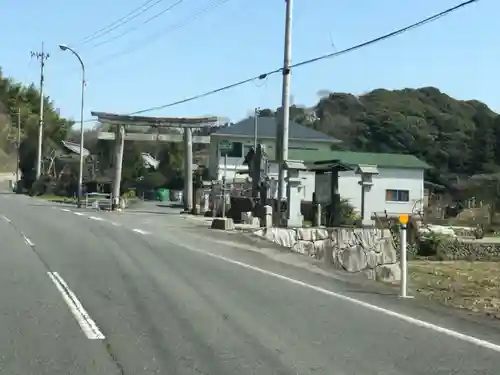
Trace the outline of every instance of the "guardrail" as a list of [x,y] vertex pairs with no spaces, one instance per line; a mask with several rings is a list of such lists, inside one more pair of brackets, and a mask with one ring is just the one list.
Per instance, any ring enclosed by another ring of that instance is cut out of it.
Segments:
[[100,193],[85,193],[85,208],[94,208],[97,210],[111,210],[112,206],[112,194]]

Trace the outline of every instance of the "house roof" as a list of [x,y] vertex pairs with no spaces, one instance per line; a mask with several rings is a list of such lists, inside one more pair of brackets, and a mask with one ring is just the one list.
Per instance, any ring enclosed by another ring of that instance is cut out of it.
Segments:
[[[79,155],[80,153],[80,145],[75,143],[66,141],[62,141],[63,146],[68,150]],[[84,157],[88,157],[90,154],[89,150],[84,148],[83,149],[83,153]]]
[[432,168],[428,164],[422,161],[413,155],[402,154],[370,153],[347,151],[328,151],[326,152],[310,150],[302,150],[290,149],[288,160],[302,160],[305,162],[313,162],[323,160],[338,160],[345,164],[353,166],[362,165],[377,165],[378,167],[393,168],[424,169]]
[[[289,138],[292,139],[308,140],[328,142],[339,142],[339,141],[325,134],[308,127],[299,124],[293,121],[289,121]],[[218,136],[227,136],[254,137],[254,117],[250,117],[230,126],[222,128],[212,134]],[[277,120],[273,117],[258,117],[257,136],[260,138],[276,138],[277,128]]]

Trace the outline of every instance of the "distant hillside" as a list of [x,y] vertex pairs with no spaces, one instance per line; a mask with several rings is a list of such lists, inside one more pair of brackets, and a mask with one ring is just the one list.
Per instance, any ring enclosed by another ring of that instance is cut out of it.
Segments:
[[[291,110],[291,116],[299,122],[317,129],[343,141],[341,147],[345,149],[372,152],[405,153],[416,155],[436,168],[430,174],[432,178],[442,180],[452,180],[458,176],[468,176],[473,174],[496,172],[500,171],[500,117],[481,102],[473,100],[465,101],[457,100],[432,87],[417,89],[390,90],[378,89],[358,97],[344,93],[332,93],[323,97],[313,108],[305,108],[294,106]],[[263,114],[275,114],[274,110],[264,109]]]

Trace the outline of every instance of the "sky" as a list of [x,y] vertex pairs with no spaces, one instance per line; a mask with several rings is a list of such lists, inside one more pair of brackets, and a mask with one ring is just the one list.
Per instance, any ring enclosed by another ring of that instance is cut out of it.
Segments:
[[[124,114],[180,100],[279,68],[283,63],[285,0],[229,0],[215,8],[210,8],[221,0],[183,0],[172,8],[179,0],[157,0],[158,4],[136,18],[86,43],[85,39],[143,4],[147,0],[88,0],[84,1],[50,0],[1,0],[0,11],[3,15],[1,24],[0,66],[5,74],[25,83],[39,82],[40,62],[30,56],[30,51],[39,52],[43,41],[50,56],[46,64],[45,92],[64,116],[79,120],[81,72],[78,60],[69,52],[60,51],[57,44],[67,44],[79,53],[86,67],[85,118],[91,118],[90,111],[104,111]],[[311,106],[318,102],[320,91],[345,92],[359,95],[378,88],[394,89],[434,86],[456,98],[481,100],[500,113],[500,99],[496,85],[500,56],[498,15],[500,11],[500,0],[482,0],[435,22],[393,38],[342,56],[302,67],[292,71],[291,82],[293,104]],[[392,0],[294,0],[292,36],[292,63],[343,49],[402,27],[458,4],[460,0],[424,0],[414,1]],[[255,107],[276,108],[281,104],[281,75],[277,74],[259,82],[252,82],[233,89],[184,104],[143,114],[153,116],[221,116],[236,121],[251,114]],[[172,9],[144,23],[168,8]]]

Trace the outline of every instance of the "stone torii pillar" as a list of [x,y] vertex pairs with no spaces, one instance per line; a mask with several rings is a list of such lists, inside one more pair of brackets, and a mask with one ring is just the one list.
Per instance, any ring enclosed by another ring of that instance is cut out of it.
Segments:
[[[183,129],[183,135],[185,168],[184,207],[186,211],[190,212],[193,208],[193,196],[192,192],[193,180],[192,167],[193,155],[192,146],[194,141],[197,143],[210,143],[209,137],[192,137],[192,129],[198,129],[208,127],[216,126],[218,122],[218,117],[213,116],[196,118],[174,118],[152,117],[122,115],[110,113],[92,111],[91,114],[97,117],[99,122],[103,124],[116,125],[116,133],[101,133],[98,139],[116,139],[115,148],[116,157],[115,168],[115,180],[113,186],[113,209],[119,208],[120,199],[120,189],[122,170],[124,144],[124,140],[147,141],[178,142],[181,140],[174,134],[162,134],[163,137],[153,134],[125,134],[125,126],[131,126],[149,128],[174,128]],[[140,137],[127,137],[136,135]]]

